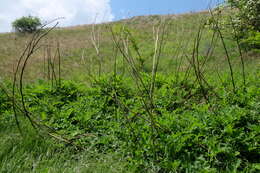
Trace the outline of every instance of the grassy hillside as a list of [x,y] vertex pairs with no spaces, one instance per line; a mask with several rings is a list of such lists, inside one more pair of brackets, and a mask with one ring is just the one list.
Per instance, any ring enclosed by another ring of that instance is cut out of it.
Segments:
[[[192,53],[195,38],[202,23],[206,21],[209,15],[206,11],[200,13],[164,16],[142,16],[117,22],[97,25],[95,27],[95,35],[99,35],[100,47],[100,57],[99,59],[91,41],[93,27],[92,25],[56,29],[41,41],[40,48],[29,61],[32,65],[28,65],[26,78],[31,79],[46,77],[46,58],[54,56],[58,43],[60,49],[62,69],[62,78],[85,81],[85,74],[89,73],[96,74],[98,68],[99,60],[101,57],[102,71],[103,74],[113,71],[113,66],[115,54],[115,45],[112,38],[111,28],[118,28],[123,25],[130,30],[140,51],[145,71],[151,71],[151,62],[154,50],[153,31],[153,27],[158,24],[161,20],[166,20],[167,24],[165,39],[165,43],[160,60],[159,72],[162,72],[166,74],[173,73],[176,69],[178,62],[182,62],[183,64],[187,64],[186,60],[186,56],[190,57]],[[2,78],[11,78],[13,70],[28,41],[30,40],[30,36],[21,36],[12,34],[0,34],[0,58],[1,62],[0,69]],[[211,66],[221,71],[223,70],[222,66],[226,64],[225,52],[219,38],[216,42],[216,47],[214,52],[207,65],[211,72]],[[204,28],[199,49],[201,56],[205,56],[209,50],[213,33],[209,28]],[[230,36],[228,32],[226,42],[227,46],[232,58],[233,64],[238,64],[239,58],[238,52],[235,41],[230,40]],[[253,59],[253,65],[259,64],[259,54],[244,54],[246,63],[249,67]],[[119,71],[123,71],[122,57],[118,54],[118,66]],[[246,69],[252,69],[250,67]]]
[[[55,28],[35,45],[35,52],[31,55],[32,46],[26,50],[29,44],[34,45],[33,35],[0,34],[0,172],[258,172],[260,168],[260,130],[260,57],[259,50],[240,50],[233,36],[232,28],[213,27],[209,23],[211,16],[208,12],[201,12],[178,15],[158,16],[142,16],[111,23],[63,28]],[[34,35],[36,39],[42,35]]]

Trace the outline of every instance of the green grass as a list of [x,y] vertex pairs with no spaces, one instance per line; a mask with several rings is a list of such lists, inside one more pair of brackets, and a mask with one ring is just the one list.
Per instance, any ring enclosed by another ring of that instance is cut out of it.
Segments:
[[63,144],[49,138],[43,135],[39,136],[32,128],[26,128],[27,126],[24,127],[24,134],[22,137],[19,133],[15,124],[11,122],[4,122],[1,118],[1,125],[0,132],[1,138],[0,145],[1,149],[0,154],[0,172],[6,173],[21,172],[39,172],[43,173],[54,172],[67,172],[65,173],[74,172],[82,173],[89,172],[128,172],[127,168],[125,167],[127,163],[118,153],[111,153],[101,154],[94,150],[79,151],[74,148]]

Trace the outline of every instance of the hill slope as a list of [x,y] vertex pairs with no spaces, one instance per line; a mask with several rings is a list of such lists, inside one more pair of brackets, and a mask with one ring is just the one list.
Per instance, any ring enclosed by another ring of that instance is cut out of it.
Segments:
[[[118,28],[125,26],[130,32],[141,54],[140,60],[145,71],[151,71],[151,61],[153,57],[154,49],[153,28],[165,19],[167,24],[166,29],[166,34],[164,38],[164,46],[162,51],[160,60],[159,71],[165,73],[173,73],[180,62],[187,65],[187,56],[190,57],[192,53],[195,39],[200,27],[207,19],[209,15],[206,11],[200,13],[195,13],[179,15],[159,16],[141,16],[121,21],[111,23],[95,25],[95,26],[90,25],[66,28],[59,28],[54,30],[40,42],[40,48],[29,61],[31,65],[27,66],[27,71],[26,78],[31,79],[46,77],[47,66],[46,64],[48,57],[54,57],[58,46],[60,50],[62,74],[63,78],[78,80],[85,80],[84,74],[91,73],[96,74],[101,63],[102,68],[101,73],[112,72],[115,55],[115,46],[110,28]],[[18,60],[31,36],[20,36],[12,33],[10,34],[0,34],[0,62],[1,60],[0,70],[2,78],[7,78],[9,79]],[[214,54],[210,57],[208,65],[209,69],[220,67],[220,71],[226,68],[222,68],[225,61],[225,52],[219,38],[215,42]],[[211,48],[211,40],[214,33],[207,28],[202,31],[202,36],[199,49],[201,56],[205,56]],[[227,38],[226,43],[228,50],[231,54],[232,59],[234,64],[238,64],[239,58],[236,42]],[[252,65],[259,64],[259,54],[245,54],[245,60],[248,65],[253,61]],[[98,56],[92,42],[93,26],[96,37],[96,42],[99,42],[99,54]],[[118,53],[119,58],[117,58],[119,69],[124,70],[122,56]]]

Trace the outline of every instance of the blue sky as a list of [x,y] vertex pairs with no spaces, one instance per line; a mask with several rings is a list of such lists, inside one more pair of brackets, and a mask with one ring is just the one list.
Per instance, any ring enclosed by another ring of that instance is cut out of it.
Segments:
[[43,21],[48,21],[52,20],[56,18],[64,17],[64,19],[60,21],[60,26],[69,26],[86,24],[95,23],[106,22],[126,18],[134,16],[154,14],[175,14],[198,11],[206,9],[210,6],[214,6],[217,1],[224,1],[222,0],[1,0],[0,9],[0,32],[9,32],[12,30],[11,23],[16,19],[21,17],[30,15],[39,17]]
[[111,0],[111,5],[113,14],[115,17],[115,19],[119,19],[123,17],[136,16],[140,15],[155,14],[175,14],[184,13],[192,11],[198,11],[207,9],[209,6],[213,6],[219,2],[223,2],[223,0]]

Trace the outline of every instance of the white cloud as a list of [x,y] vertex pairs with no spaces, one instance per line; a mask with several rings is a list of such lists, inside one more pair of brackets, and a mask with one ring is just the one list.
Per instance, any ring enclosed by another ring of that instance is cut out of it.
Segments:
[[11,22],[20,17],[29,15],[36,16],[40,17],[43,21],[49,21],[61,17],[66,18],[60,21],[60,26],[68,26],[73,25],[94,23],[94,22],[98,23],[106,21],[111,21],[114,17],[111,10],[110,4],[110,0],[1,0],[0,13],[0,32],[6,32],[11,31]]

